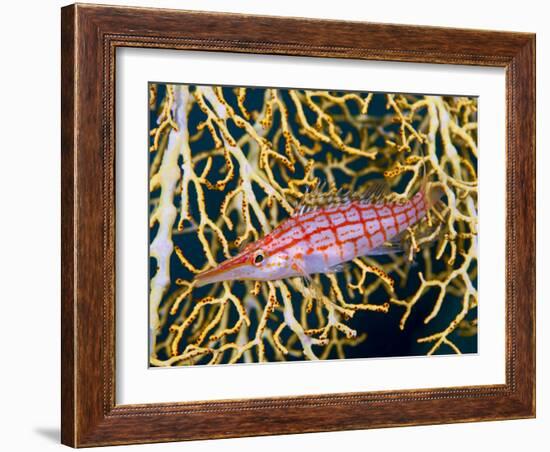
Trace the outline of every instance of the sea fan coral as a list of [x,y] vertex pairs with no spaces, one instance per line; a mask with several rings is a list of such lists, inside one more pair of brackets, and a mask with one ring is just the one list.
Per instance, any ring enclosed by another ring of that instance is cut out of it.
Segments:
[[[473,352],[477,350],[477,98],[296,89],[255,88],[164,84],[149,84],[150,130],[150,365],[157,366],[280,361]],[[321,181],[331,190],[359,191],[372,180],[382,178],[388,182],[397,198],[409,199],[425,181],[440,189],[444,198],[403,237],[404,253],[355,258],[343,272],[313,276],[318,291],[309,290],[299,278],[274,281],[237,281],[197,287],[193,276],[236,254],[244,244],[260,239],[291,214],[306,192]]]

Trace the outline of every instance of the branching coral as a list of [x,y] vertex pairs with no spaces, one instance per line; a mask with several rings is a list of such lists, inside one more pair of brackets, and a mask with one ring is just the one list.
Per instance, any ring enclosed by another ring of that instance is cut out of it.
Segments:
[[[150,245],[151,267],[150,296],[151,365],[164,366],[423,354],[461,352],[461,341],[470,352],[477,333],[477,103],[476,98],[341,92],[297,89],[269,89],[150,84]],[[356,257],[341,274],[314,275],[314,291],[297,278],[270,282],[239,281],[196,287],[193,276],[235,254],[244,244],[262,237],[287,218],[307,190],[324,180],[328,189],[360,190],[370,179],[384,177],[400,199],[410,198],[426,180],[445,194],[424,219],[407,231],[403,252],[381,257]],[[404,348],[368,349],[369,343],[381,344],[371,331],[382,324],[388,327],[375,333],[389,344],[413,340]],[[423,326],[410,322],[422,316]]]

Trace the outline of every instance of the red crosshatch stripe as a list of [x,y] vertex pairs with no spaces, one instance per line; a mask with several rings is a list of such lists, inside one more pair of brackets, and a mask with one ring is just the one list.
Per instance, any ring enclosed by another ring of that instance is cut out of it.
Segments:
[[381,221],[381,228],[386,232],[385,236],[387,237],[387,233],[388,231],[392,226],[395,231],[395,235],[398,231],[398,224],[396,220],[395,215],[393,211],[393,207],[391,206],[387,206],[388,210],[390,211],[390,215],[387,216],[382,219],[387,219],[391,218],[393,221],[393,225],[389,226],[391,225],[385,226],[385,225],[383,221]]
[[[361,224],[363,229],[364,235],[367,240],[369,248],[369,249],[372,248],[372,243],[371,236],[367,229],[366,224],[367,220],[363,221],[360,221]],[[365,209],[360,211],[360,217],[362,220],[364,212],[371,211],[374,209],[370,208],[369,209]]]
[[[340,258],[343,259],[343,243],[346,243],[340,241],[338,233],[341,226],[346,225],[346,218],[344,213],[339,209],[329,215],[328,216],[328,220],[331,226],[329,226],[334,237],[335,242]],[[344,216],[344,222],[339,226],[333,222],[333,216],[337,213]]]
[[395,210],[397,206],[396,207],[395,205],[391,207],[391,210],[394,222],[394,226],[396,230],[397,233],[399,233],[403,225],[399,222],[398,218],[398,214],[399,216],[400,212],[396,212]]
[[398,231],[400,227],[407,226],[406,221],[404,222],[400,222],[399,220],[399,216],[404,215],[402,216],[406,219],[407,218],[405,213],[403,209],[401,209],[397,212],[395,211],[397,206],[392,206],[392,208],[391,208],[395,223],[397,225],[398,229]]
[[[307,216],[307,220],[298,217],[287,220],[290,224],[285,226],[279,231],[274,231],[273,242],[280,238],[283,233],[298,225],[303,234],[299,239],[293,239],[283,245],[275,246],[272,250],[273,253],[289,248],[301,241],[309,241],[312,235],[322,233],[330,229],[334,235],[335,239],[338,243],[342,243],[338,238],[335,228],[323,209],[316,211],[317,215],[313,217]],[[387,238],[385,228],[381,227],[381,221],[388,218],[392,217],[395,223],[396,218],[391,205],[385,205],[382,207],[389,208],[391,215],[381,216],[380,215],[376,206],[365,209],[358,208],[354,206],[358,211],[360,217],[360,221],[354,222],[345,222],[340,226],[347,226],[360,224],[363,228],[364,233],[370,248],[372,247],[371,235],[366,229],[366,222],[369,220],[362,220],[364,212],[374,211],[375,215],[375,219],[379,222],[380,227],[386,242]],[[411,225],[410,221],[414,219],[410,217],[409,211],[414,210],[416,216],[417,210],[421,211],[425,209],[416,209],[415,204],[421,204],[424,200],[420,197],[419,200],[409,201],[402,214],[406,216],[407,220],[404,224]],[[307,221],[316,221],[321,218],[331,225],[330,226],[317,228],[308,233],[302,225]],[[331,212],[340,212],[338,210]]]
[[[387,235],[382,223],[382,219],[389,218],[387,217],[380,217],[379,210],[379,208],[375,207],[375,211],[376,219],[378,223],[379,227],[379,231],[382,232],[383,237],[385,242],[388,240]],[[379,232],[377,231],[375,231],[375,234]]]
[[344,212],[344,215],[347,222],[354,222],[353,217],[355,215],[357,216],[359,220],[361,219],[360,214],[360,213],[356,207],[352,205],[348,210]]
[[[412,202],[410,208],[405,211],[405,213],[407,217],[408,222],[410,222],[414,221],[416,214],[416,209],[413,203]],[[414,211],[413,212],[412,216],[408,213],[412,211]]]
[[357,230],[359,226],[356,222],[348,222],[343,224],[339,227],[337,232],[338,236],[339,243],[341,243],[342,249],[342,255],[345,250],[345,245],[346,245],[354,240],[357,233]]
[[358,252],[357,245],[357,241],[362,237],[357,237],[359,238],[353,239],[351,240],[353,247],[353,252],[354,256],[357,256]]
[[296,221],[295,227],[301,232],[301,235],[302,239],[306,237],[307,235],[307,234],[303,226],[303,224],[300,220]]

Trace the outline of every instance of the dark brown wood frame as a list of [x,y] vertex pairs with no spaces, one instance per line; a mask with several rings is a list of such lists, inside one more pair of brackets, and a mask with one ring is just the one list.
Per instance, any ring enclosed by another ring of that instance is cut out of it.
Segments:
[[[354,429],[533,417],[535,413],[535,34],[350,22],[86,5],[75,4],[62,9],[62,399],[62,442],[74,447]],[[506,384],[500,385],[256,399],[120,406],[115,404],[115,363],[114,356],[115,320],[115,167],[115,50],[119,47],[138,47],[235,52],[504,67],[506,71],[506,167]]]

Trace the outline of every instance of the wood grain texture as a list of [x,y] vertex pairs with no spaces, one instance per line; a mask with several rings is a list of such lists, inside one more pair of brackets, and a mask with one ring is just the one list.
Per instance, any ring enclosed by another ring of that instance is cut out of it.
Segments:
[[75,406],[76,388],[74,384],[75,371],[74,354],[76,342],[74,323],[76,297],[74,295],[74,252],[75,248],[74,233],[75,218],[74,213],[74,180],[75,120],[75,66],[74,51],[76,46],[74,23],[75,19],[74,8],[62,8],[61,51],[61,70],[62,74],[61,87],[62,96],[61,101],[62,120],[61,141],[61,246],[62,261],[61,300],[61,359],[61,411],[63,417],[61,439],[64,444],[76,444],[74,423],[75,419]]
[[[533,417],[535,412],[535,36],[530,34],[365,23],[85,5],[72,5],[62,9],[62,430],[62,442],[73,447],[353,429]],[[506,68],[507,124],[507,162],[506,265],[506,381],[504,385],[204,402],[116,406],[115,401],[114,321],[115,309],[115,129],[114,74],[116,48],[124,46],[383,60],[387,61],[496,66]]]

